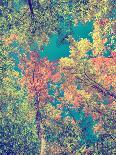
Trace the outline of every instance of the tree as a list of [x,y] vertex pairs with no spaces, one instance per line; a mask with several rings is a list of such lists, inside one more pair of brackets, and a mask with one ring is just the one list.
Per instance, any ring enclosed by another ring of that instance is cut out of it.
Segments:
[[[2,127],[8,128],[7,135],[15,125],[20,130],[30,132],[29,136],[27,133],[22,136],[23,141],[18,143],[22,143],[35,141],[37,143],[37,137],[35,131],[35,120],[38,138],[41,142],[40,154],[44,155],[45,153],[58,154],[62,153],[79,154],[89,154],[92,150],[89,144],[93,140],[84,141],[86,136],[85,131],[90,127],[94,133],[98,136],[98,143],[95,143],[92,149],[95,150],[95,147],[98,146],[96,153],[109,151],[101,148],[108,142],[108,148],[112,147],[111,144],[114,139],[112,130],[114,121],[114,108],[112,108],[114,105],[116,96],[115,91],[115,78],[114,74],[115,70],[115,46],[114,48],[115,21],[109,18],[109,13],[110,7],[108,7],[109,1],[105,0],[99,1],[101,2],[91,0],[87,1],[67,0],[68,1],[38,0],[26,0],[19,9],[13,7],[14,1],[6,1],[6,3],[0,2],[0,13],[1,17],[0,24],[1,44],[3,44],[1,52],[1,74],[2,88],[1,107]],[[31,44],[36,41],[40,48],[43,44],[47,44],[49,40],[48,36],[49,36],[54,32],[63,35],[65,29],[67,31],[62,40],[64,40],[69,37],[68,41],[71,43],[70,50],[70,56],[65,58],[60,58],[59,65],[40,58],[37,52],[30,51]],[[89,20],[93,20],[93,24],[92,41],[81,38],[78,42],[69,36],[72,32],[72,26],[78,24],[78,21],[86,22]],[[13,60],[9,56],[11,50],[15,51],[18,55],[20,63],[19,66],[21,70],[17,71],[14,68],[15,65]],[[25,48],[25,52],[21,55],[18,50],[21,45]],[[15,149],[15,153],[23,152],[27,146],[23,146],[22,149]],[[79,119],[75,118],[74,111],[78,112],[82,112]],[[28,141],[30,134],[33,134],[33,139]],[[82,126],[83,121],[89,126]],[[9,121],[13,122],[11,124],[5,125]],[[26,127],[19,127],[25,123]],[[19,0],[14,2],[19,5]],[[16,135],[13,136],[19,136],[16,130]],[[14,48],[15,45],[19,47]],[[10,138],[12,140],[12,133]],[[4,109],[8,109],[5,112]],[[57,101],[59,105],[55,102]]]
[[[44,108],[45,106],[49,105],[51,97],[50,96],[48,92],[48,82],[51,81],[56,81],[60,79],[60,74],[56,72],[56,68],[54,63],[50,62],[45,58],[41,60],[37,52],[32,52],[31,51],[30,56],[29,60],[27,57],[21,59],[21,64],[19,64],[19,66],[22,71],[23,77],[21,80],[21,84],[24,84],[27,88],[30,100],[31,103],[34,98],[34,105],[36,112],[36,123],[38,135],[38,138],[41,139],[41,145],[40,154],[45,154],[45,149],[46,145],[45,136],[44,126],[43,122],[45,113]],[[59,111],[56,111],[56,116],[59,112],[60,115]],[[54,113],[55,109],[52,108],[52,109]]]
[[[98,122],[97,123],[93,128],[94,133],[100,133],[104,132],[104,123],[105,125],[104,117],[106,117],[108,110],[108,105],[113,104],[116,98],[115,89],[115,78],[114,74],[115,62],[115,56],[112,57],[112,51],[110,57],[104,57],[105,45],[106,42],[103,41],[102,36],[99,31],[95,31],[98,30],[99,26],[100,25],[96,25],[92,35],[93,35],[93,42],[90,42],[89,40],[81,38],[80,41],[76,41],[72,38],[69,38],[69,39],[71,43],[70,49],[70,53],[69,57],[61,58],[59,63],[60,63],[59,71],[63,74],[63,81],[62,88],[64,92],[64,96],[62,99],[62,106],[68,108],[70,113],[71,113],[71,108],[77,109],[82,108],[86,116],[90,115],[94,118],[92,119]],[[90,55],[88,53],[90,52],[94,52]],[[109,133],[108,131],[105,132]]]
[[[43,33],[47,36],[48,36],[53,33],[57,33],[60,34],[65,33],[62,31],[66,31],[66,36],[70,34],[72,34],[72,28],[75,23],[76,25],[78,21],[86,22],[92,20],[101,19],[102,17],[106,18],[107,12],[109,12],[108,6],[110,2],[103,0],[98,3],[95,1],[87,0],[89,1],[82,1],[74,0],[73,2],[69,0],[65,1],[61,0],[57,1],[49,0],[49,1],[44,0],[40,1],[36,0],[27,0],[26,3],[22,3],[22,5],[18,10],[18,11],[14,8],[12,3],[8,2],[8,6],[2,5],[1,8],[2,15],[1,26],[2,34],[7,32],[15,27],[19,29],[24,33],[25,31],[25,35],[29,37],[31,35],[33,39],[39,37],[41,37]],[[20,6],[19,2],[18,1],[14,2],[19,6]],[[23,30],[27,29],[26,30],[26,31]]]
[[22,89],[19,81],[20,77],[20,73],[15,69],[16,65],[14,59],[11,57],[10,52],[11,48],[9,44],[15,37],[16,36],[12,34],[9,39],[10,40],[2,40],[3,38],[0,41],[1,46],[0,53],[0,84],[1,82],[0,89],[0,135],[1,139],[0,144],[0,154],[16,154],[25,153],[25,151],[29,152],[37,153],[39,144],[38,138],[36,132],[35,133],[36,127],[34,122],[35,118],[35,112],[33,108],[28,104],[28,101],[26,95],[27,93],[25,89]]

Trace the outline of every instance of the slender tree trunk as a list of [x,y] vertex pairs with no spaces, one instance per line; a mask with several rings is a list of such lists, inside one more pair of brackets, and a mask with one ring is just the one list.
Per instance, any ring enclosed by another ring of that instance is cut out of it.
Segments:
[[41,138],[41,144],[40,155],[46,155],[46,142],[44,138]]
[[44,131],[42,124],[40,125],[42,130],[41,137],[41,142],[40,155],[46,155],[46,143]]
[[39,99],[37,93],[35,96],[35,102],[36,116],[36,126],[37,130],[38,138],[39,139],[41,144],[40,151],[39,155],[46,155],[46,142],[45,137],[44,128],[42,124],[42,118],[41,113],[39,109]]

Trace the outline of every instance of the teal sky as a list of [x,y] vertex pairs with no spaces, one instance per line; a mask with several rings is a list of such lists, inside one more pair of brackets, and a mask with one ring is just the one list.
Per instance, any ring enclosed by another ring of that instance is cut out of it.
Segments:
[[[49,40],[49,44],[46,46],[44,46],[44,51],[43,51],[40,53],[42,57],[46,57],[50,60],[53,61],[58,59],[62,57],[65,57],[69,55],[69,43],[59,44],[58,43],[58,35],[55,34],[51,36]],[[81,38],[87,38],[91,40],[92,40],[92,39],[90,35],[90,32],[93,30],[92,23],[93,22],[89,22],[85,24],[79,23],[78,26],[73,27],[73,31],[72,36],[75,40],[79,40]]]

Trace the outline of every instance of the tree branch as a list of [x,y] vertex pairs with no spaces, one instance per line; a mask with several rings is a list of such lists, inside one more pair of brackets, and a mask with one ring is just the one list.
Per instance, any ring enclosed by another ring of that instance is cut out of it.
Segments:
[[116,94],[113,92],[112,92],[109,90],[105,88],[100,84],[98,83],[94,80],[89,77],[85,71],[85,70],[84,68],[84,73],[88,80],[93,83],[91,87],[95,89],[99,92],[100,92],[105,95],[108,95],[114,98],[115,100],[116,98]]
[[34,15],[32,4],[32,0],[27,0],[28,2],[29,8],[32,15]]

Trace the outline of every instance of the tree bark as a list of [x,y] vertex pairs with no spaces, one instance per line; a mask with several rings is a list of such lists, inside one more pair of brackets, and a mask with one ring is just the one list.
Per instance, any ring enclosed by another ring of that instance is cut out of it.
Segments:
[[42,123],[41,126],[42,131],[41,136],[41,142],[40,155],[46,155],[46,142],[45,137],[44,130],[42,126]]
[[44,128],[42,124],[42,118],[41,113],[39,109],[39,98],[37,93],[35,96],[35,102],[36,116],[36,126],[37,130],[38,138],[41,142],[40,152],[39,155],[46,155],[46,142],[45,137]]

